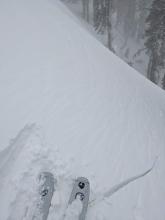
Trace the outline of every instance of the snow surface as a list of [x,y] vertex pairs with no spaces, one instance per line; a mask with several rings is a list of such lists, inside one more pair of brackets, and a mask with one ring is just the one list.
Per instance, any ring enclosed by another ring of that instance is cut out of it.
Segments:
[[165,96],[164,91],[158,88],[112,54],[87,32],[61,2],[54,0],[0,0],[0,102],[1,106],[0,117],[0,192],[1,196],[0,205],[0,220],[31,220],[35,209],[38,185],[37,180],[40,171],[51,171],[57,180],[56,190],[54,194],[48,220],[57,219],[61,220],[65,218],[74,220],[71,216],[67,216],[67,204],[72,188],[73,180],[79,176],[84,176],[89,179],[91,187],[90,202],[86,220],[164,220],[165,212],[164,206],[165,202]]

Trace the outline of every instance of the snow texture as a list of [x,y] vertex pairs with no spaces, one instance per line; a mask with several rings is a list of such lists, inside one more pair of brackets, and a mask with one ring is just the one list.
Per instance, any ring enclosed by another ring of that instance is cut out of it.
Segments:
[[111,53],[89,34],[66,8],[62,3],[56,0],[0,0],[0,102],[1,106],[0,117],[0,190],[1,197],[0,206],[0,220],[31,220],[34,213],[37,198],[38,180],[39,173],[43,171],[52,172],[57,180],[56,190],[53,197],[48,220],[58,219],[62,220],[68,212],[67,207],[74,180],[79,176],[84,176],[89,179],[91,188],[90,202],[86,220],[164,220],[165,212],[164,206],[165,202],[165,93]]

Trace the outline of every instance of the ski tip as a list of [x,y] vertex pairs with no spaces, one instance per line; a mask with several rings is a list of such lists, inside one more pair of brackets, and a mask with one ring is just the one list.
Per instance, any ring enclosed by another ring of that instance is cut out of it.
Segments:
[[57,181],[53,174],[51,172],[47,171],[44,171],[40,173],[38,177],[40,183],[44,183],[48,178],[49,180],[49,181],[53,182],[55,184]]
[[90,188],[90,184],[88,179],[84,177],[78,177],[75,181],[74,187],[76,195],[79,193],[83,193],[84,195],[85,192],[89,192]]
[[83,183],[89,185],[89,180],[85,177],[79,177],[75,180],[77,181],[75,182],[79,184],[79,182],[81,186],[81,182],[83,185]]

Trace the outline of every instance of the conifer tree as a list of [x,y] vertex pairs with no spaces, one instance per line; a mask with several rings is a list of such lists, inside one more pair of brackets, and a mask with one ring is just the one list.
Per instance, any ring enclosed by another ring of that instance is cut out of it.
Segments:
[[148,74],[148,78],[152,81],[156,83],[158,83],[158,79],[160,72],[161,69],[165,67],[165,0],[153,0],[153,1],[150,12],[146,20],[148,27],[145,32],[146,38],[145,46],[149,55]]
[[102,34],[106,33],[107,35],[107,40],[108,48],[112,50],[112,36],[111,30],[112,32],[111,22],[111,18],[112,4],[112,0],[93,0],[94,22],[94,26],[97,31]]
[[89,0],[82,0],[83,12],[83,16],[86,21],[89,22]]
[[162,81],[162,87],[165,91],[165,73]]

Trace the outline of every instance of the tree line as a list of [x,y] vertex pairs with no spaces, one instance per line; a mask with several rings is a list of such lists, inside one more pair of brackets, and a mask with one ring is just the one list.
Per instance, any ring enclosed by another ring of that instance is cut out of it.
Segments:
[[106,36],[107,42],[106,44],[109,49],[115,53],[113,46],[113,28],[119,24],[122,24],[123,30],[126,41],[129,36],[139,39],[144,39],[144,48],[141,50],[145,50],[149,58],[147,72],[147,76],[153,83],[160,84],[165,90],[165,0],[72,0],[76,2],[81,1],[83,18],[88,22],[91,23],[97,32]]

